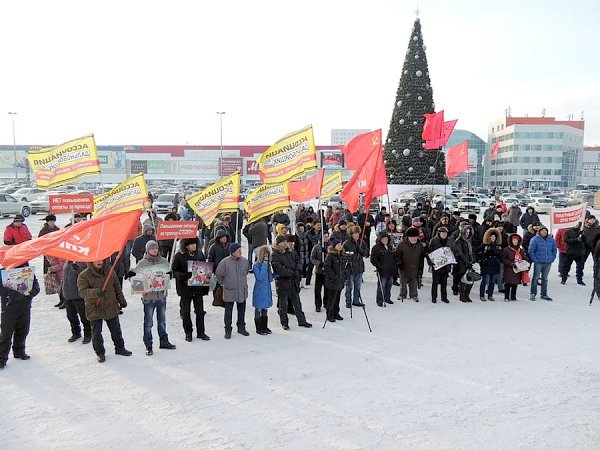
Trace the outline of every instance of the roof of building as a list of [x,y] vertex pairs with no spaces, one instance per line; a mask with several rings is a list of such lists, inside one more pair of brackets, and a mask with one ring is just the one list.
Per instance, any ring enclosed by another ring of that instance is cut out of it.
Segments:
[[506,117],[506,126],[517,125],[564,125],[583,130],[584,129],[585,121],[584,120],[572,121],[558,121],[553,117]]

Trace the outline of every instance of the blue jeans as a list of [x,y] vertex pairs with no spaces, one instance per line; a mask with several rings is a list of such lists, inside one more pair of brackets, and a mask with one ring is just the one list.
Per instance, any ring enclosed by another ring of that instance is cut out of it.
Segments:
[[[362,283],[362,273],[358,273],[356,274],[348,276],[345,283],[345,295],[346,305],[353,303],[357,304],[361,302],[360,297],[360,291]],[[351,291],[354,289],[354,292]]]
[[541,274],[541,297],[547,297],[548,276],[552,263],[539,263],[535,262],[537,263],[533,263],[534,269],[533,273],[533,277],[531,283],[530,295],[537,296],[537,288],[538,280]]
[[143,303],[144,307],[144,329],[143,340],[146,347],[151,347],[153,342],[152,335],[153,319],[154,311],[156,310],[157,317],[158,331],[160,342],[164,343],[168,342],[168,336],[166,330],[166,299],[158,301],[148,301]]
[[[391,301],[391,291],[393,284],[393,277],[379,277],[377,285],[377,294],[376,298],[377,304],[381,304],[385,301]],[[382,295],[382,289],[384,294],[384,298]]]
[[482,278],[480,284],[480,297],[484,297],[486,292],[486,285],[487,287],[487,294],[490,298],[493,294],[495,284],[499,274],[482,274]]
[[232,321],[234,303],[237,307],[237,320],[236,324],[238,327],[245,326],[245,314],[246,302],[225,302],[225,307],[224,322],[226,330],[232,328]]

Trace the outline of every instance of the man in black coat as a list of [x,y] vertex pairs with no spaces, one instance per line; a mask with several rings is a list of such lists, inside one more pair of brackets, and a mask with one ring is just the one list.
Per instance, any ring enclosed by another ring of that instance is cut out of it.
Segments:
[[[432,273],[432,282],[431,295],[432,303],[437,303],[437,286],[440,285],[441,298],[442,302],[449,303],[447,292],[447,280],[452,267],[452,265],[448,264],[436,270],[433,266],[433,263],[429,257],[426,258]],[[436,229],[436,236],[431,239],[429,246],[429,254],[443,247],[448,247],[454,254],[454,241],[449,236],[449,230],[443,226]]]
[[306,321],[299,296],[301,273],[297,261],[293,253],[289,250],[289,246],[294,244],[288,243],[286,236],[277,236],[276,240],[276,244],[273,248],[272,261],[272,266],[276,287],[278,311],[281,323],[284,330],[289,330],[288,311],[288,299],[292,303],[295,314],[298,320],[298,326],[309,328],[313,326]]
[[29,360],[30,356],[25,352],[26,346],[26,338],[29,332],[32,300],[40,291],[39,283],[34,275],[33,286],[30,292],[26,294],[3,286],[0,277],[0,302],[1,306],[0,323],[0,369],[3,369],[6,365],[12,343],[14,359]]
[[398,275],[396,261],[389,242],[389,234],[384,231],[379,233],[375,244],[371,251],[370,260],[376,270],[378,277],[376,300],[378,306],[382,307],[384,302],[388,304],[394,304],[390,297],[394,278]]
[[526,210],[525,214],[522,215],[520,220],[520,224],[521,228],[525,231],[527,230],[530,224],[535,223],[540,223],[540,220],[538,215],[535,211],[535,210],[532,206],[528,206]]
[[341,291],[344,285],[344,271],[341,253],[343,248],[341,242],[336,239],[332,239],[329,244],[324,264],[325,284],[325,306],[327,313],[327,320],[331,322],[338,320],[344,320],[340,313],[340,301]]
[[345,297],[346,307],[350,308],[351,304],[355,306],[364,306],[361,297],[361,287],[363,274],[365,270],[364,257],[368,257],[368,250],[365,242],[360,240],[360,227],[355,226],[350,229],[350,238],[343,242],[343,254],[345,257],[344,263],[345,287]]
[[584,286],[586,285],[583,281],[583,272],[586,254],[586,249],[584,237],[584,233],[581,229],[581,223],[578,226],[571,228],[565,232],[564,238],[567,248],[566,257],[561,275],[561,284],[565,284],[571,267],[574,261],[576,264],[576,275],[577,283]]
[[143,225],[142,235],[138,237],[134,240],[131,253],[132,253],[136,260],[136,264],[144,257],[146,245],[148,241],[152,240],[156,240],[154,224],[153,226],[150,222]]
[[191,305],[193,302],[194,308],[197,338],[207,341],[211,339],[205,333],[205,328],[204,317],[206,313],[203,307],[203,296],[208,294],[208,287],[188,286],[188,280],[193,275],[188,269],[188,261],[206,261],[205,256],[200,247],[198,238],[180,240],[180,251],[174,255],[171,270],[176,282],[176,287],[177,293],[180,297],[180,316],[182,320],[187,342],[192,342],[193,325],[191,319]]

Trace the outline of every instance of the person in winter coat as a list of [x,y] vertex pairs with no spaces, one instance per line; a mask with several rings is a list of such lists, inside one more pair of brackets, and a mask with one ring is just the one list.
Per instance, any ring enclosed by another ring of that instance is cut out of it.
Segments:
[[394,277],[397,276],[397,266],[394,254],[391,250],[389,243],[389,236],[387,232],[383,231],[377,235],[376,243],[371,250],[370,260],[376,270],[378,278],[376,301],[378,306],[382,307],[384,303],[393,304],[391,298],[391,291]]
[[215,240],[210,246],[208,252],[208,261],[213,263],[213,271],[215,271],[222,260],[230,255],[230,249],[229,238],[227,234],[224,230],[219,230],[215,236]]
[[[441,300],[445,303],[449,303],[447,292],[447,281],[452,265],[449,264],[439,268],[436,270],[433,266],[433,262],[427,256],[427,261],[432,272],[432,286],[431,293],[432,303],[437,303],[437,287],[440,286]],[[448,229],[442,226],[437,228],[435,237],[430,241],[429,248],[429,254],[443,247],[448,247],[454,253],[455,244],[453,240],[448,237],[449,233]]]
[[[173,245],[174,247],[174,240],[162,240],[158,242],[159,246],[160,255],[168,260],[171,256],[171,254],[174,250]],[[164,222],[174,222],[179,220],[179,215],[171,212],[165,215]]]
[[331,215],[328,222],[329,227],[333,230],[335,226],[339,224],[340,220],[342,220],[344,216],[344,214],[341,208],[337,207],[333,213]]
[[[49,265],[45,272],[45,276],[46,275],[54,274],[55,280],[60,287],[63,283],[63,269],[66,261],[55,257],[48,256],[47,259]],[[66,303],[62,293],[62,289],[59,288],[58,294],[59,296],[59,309],[66,309]]]
[[250,336],[245,327],[245,311],[248,292],[247,276],[249,271],[249,263],[247,259],[242,256],[242,252],[241,245],[234,243],[230,247],[231,254],[221,261],[215,272],[218,281],[223,287],[223,300],[225,304],[224,324],[225,326],[225,339],[230,339],[232,331],[232,315],[234,303],[237,305],[237,332],[245,336]]
[[365,270],[364,258],[368,256],[369,253],[365,242],[360,239],[361,229],[357,226],[353,226],[350,230],[350,238],[343,243],[344,266],[343,270],[345,278],[345,297],[346,307],[351,307],[351,305],[362,307],[364,305],[361,299],[361,289],[363,274]]
[[127,307],[127,302],[122,292],[121,287],[116,276],[110,272],[110,268],[103,260],[90,263],[87,263],[87,267],[78,277],[77,283],[79,296],[84,299],[86,316],[91,325],[92,335],[92,344],[99,363],[105,363],[105,349],[102,334],[102,325],[105,320],[110,331],[117,355],[129,356],[133,353],[126,349],[121,330],[119,319],[119,305],[123,308]]
[[535,223],[541,223],[538,214],[536,213],[534,208],[530,206],[528,206],[526,210],[525,214],[522,215],[519,222],[522,229],[525,231],[527,230],[530,224]]
[[529,245],[532,238],[537,235],[538,230],[543,226],[540,222],[534,222],[529,225],[527,229],[523,234],[523,239],[522,246],[527,253],[529,250]]
[[563,228],[559,228],[554,236],[557,247],[558,253],[558,274],[561,275],[564,270],[564,264],[566,260],[567,245],[564,240],[564,236],[567,229]]
[[509,209],[508,210],[508,221],[515,227],[519,226],[522,213],[522,209],[518,206],[517,202],[513,202]]
[[197,338],[206,341],[211,339],[205,334],[205,324],[204,317],[206,313],[203,306],[203,296],[208,294],[209,288],[205,286],[188,286],[188,281],[193,274],[188,270],[188,261],[206,261],[205,255],[199,245],[199,241],[197,238],[181,239],[179,251],[173,258],[171,269],[176,282],[176,291],[180,298],[180,314],[187,343],[192,341],[193,326],[191,318],[191,306],[193,303],[194,309]]
[[312,247],[307,235],[304,223],[298,222],[296,225],[296,233],[295,237],[294,248],[299,257],[299,261],[301,274],[300,288],[306,288],[306,280],[308,268],[310,261],[310,254]]
[[268,310],[273,304],[271,283],[273,280],[273,275],[271,267],[271,258],[272,252],[271,247],[267,245],[262,245],[258,250],[257,259],[253,266],[253,274],[255,278],[255,282],[253,290],[252,304],[255,309],[255,319],[256,333],[260,335],[267,335],[273,333],[268,327]]
[[538,231],[537,235],[531,239],[528,251],[528,255],[534,267],[533,277],[531,281],[530,296],[530,300],[535,301],[537,293],[537,289],[538,281],[541,275],[541,299],[549,301],[553,301],[548,295],[548,274],[552,264],[556,258],[557,250],[556,242],[552,236],[548,234],[548,229],[542,225]]
[[516,266],[518,261],[531,261],[521,246],[522,239],[520,235],[515,233],[509,236],[509,246],[503,249],[501,257],[504,268],[503,276],[504,278],[504,300],[505,302],[517,300],[516,294],[518,285],[522,283],[523,279],[523,274],[528,271],[516,272],[513,270]]
[[408,293],[413,301],[418,302],[418,278],[423,269],[424,264],[425,250],[423,245],[419,240],[419,230],[416,228],[409,228],[406,233],[405,237],[401,242],[397,249],[395,254],[396,262],[399,268],[401,289],[398,300],[404,301]]
[[299,285],[301,276],[300,269],[293,254],[289,249],[289,244],[285,235],[276,237],[276,244],[273,248],[272,261],[272,269],[274,274],[278,301],[277,305],[281,323],[284,330],[289,330],[288,311],[288,299],[292,302],[293,308],[298,322],[298,326],[309,328],[313,326],[306,321],[299,295]]
[[452,287],[454,295],[459,295],[460,302],[471,302],[470,295],[472,284],[468,284],[461,281],[462,278],[472,266],[475,261],[475,255],[472,241],[473,233],[473,228],[469,225],[464,225],[461,230],[458,238],[455,242],[455,246],[456,250],[455,255],[457,262],[453,271],[453,285]]
[[478,257],[482,277],[480,285],[480,301],[486,301],[486,286],[487,288],[487,300],[494,301],[493,294],[497,278],[500,274],[500,270],[502,249],[501,245],[502,241],[502,234],[495,228],[490,228],[484,233],[483,238],[482,245],[479,250]]
[[561,284],[565,284],[568,277],[573,262],[576,262],[576,275],[577,283],[584,286],[586,285],[583,280],[583,273],[586,254],[586,249],[584,237],[584,233],[581,229],[580,225],[569,229],[565,232],[564,239],[567,246],[566,258],[564,264],[563,271],[561,274]]
[[369,213],[362,212],[358,215],[357,222],[359,227],[364,230],[364,235],[363,239],[367,248],[367,253],[368,251],[367,258],[370,254],[371,242],[371,232],[373,228],[374,230],[375,224],[375,218]]
[[[31,303],[33,298],[39,294],[40,290],[39,283],[34,275],[33,285],[31,291],[27,294],[8,288],[3,285],[0,276],[0,370],[6,366],[12,343],[13,354],[14,358],[24,360],[30,359],[30,357],[26,352],[26,339],[29,333],[31,312]],[[28,266],[26,263],[22,268]]]
[[484,222],[488,221],[492,222],[497,219],[495,219],[496,213],[497,215],[495,204],[491,203],[488,208],[484,211],[483,216],[483,218]]
[[333,231],[331,234],[331,239],[335,238],[336,239],[342,242],[346,241],[349,237],[348,232],[347,223],[345,219],[341,219],[339,223],[333,227]]
[[586,220],[583,228],[583,232],[584,240],[586,248],[586,254],[584,258],[584,265],[587,260],[589,255],[593,251],[595,243],[600,235],[600,227],[598,221],[594,215],[590,215]]
[[249,248],[252,247],[252,253],[256,258],[259,248],[268,244],[268,235],[269,235],[267,222],[269,218],[263,218],[251,224],[248,231],[249,237]]
[[283,225],[287,228],[289,229],[290,224],[290,220],[288,215],[282,210],[274,214],[271,220],[273,229],[274,229],[277,234],[277,227],[279,224]]
[[134,240],[131,253],[132,253],[136,261],[136,265],[144,257],[146,244],[151,240],[156,241],[155,230],[153,223],[147,223],[143,225],[142,234]]
[[327,320],[331,322],[338,320],[344,320],[340,313],[340,303],[341,291],[344,285],[344,264],[341,253],[343,249],[342,243],[335,238],[330,241],[324,264],[325,284],[325,306],[327,313]]
[[62,293],[66,306],[66,315],[71,327],[72,336],[67,341],[71,343],[81,338],[81,328],[83,325],[83,344],[87,344],[91,342],[92,337],[91,332],[91,325],[85,314],[85,309],[84,300],[79,294],[77,284],[78,276],[86,267],[86,263],[80,263],[67,261],[64,265],[63,272]]
[[[160,343],[159,348],[171,350],[177,347],[170,343],[168,337],[166,330],[166,304],[168,292],[166,289],[162,291],[153,291],[150,289],[142,293],[142,301],[144,309],[143,341],[146,348],[146,355],[150,357],[153,353],[153,343],[152,332],[154,311],[156,311],[158,331]],[[158,265],[165,265],[168,267],[168,260],[159,254],[159,244],[155,241],[149,241],[146,245],[146,251],[144,256],[135,268],[134,273],[127,273],[129,277],[136,275],[136,272]]]
[[[59,231],[60,229],[56,224],[57,217],[53,214],[50,214],[45,217],[45,222],[41,230],[39,231],[38,238],[46,235],[56,231]],[[48,262],[46,257],[44,257],[44,264],[43,269],[46,274],[48,267]]]
[[315,285],[314,290],[315,306],[316,312],[320,312],[323,304],[322,299],[322,292],[324,288],[325,276],[323,270],[325,255],[325,250],[327,249],[329,242],[329,233],[325,230],[322,234],[322,242],[320,238],[318,243],[313,246],[311,253],[311,261],[315,268]]
[[28,228],[24,223],[24,216],[17,214],[14,218],[12,223],[8,225],[5,229],[4,234],[4,245],[16,245],[27,241],[32,239],[32,236]]
[[446,228],[448,233],[448,237],[449,237],[456,231],[456,227],[450,223],[450,217],[445,214],[440,217],[440,218],[439,222],[433,227],[432,232],[432,236],[434,237],[438,236],[438,230],[441,226]]

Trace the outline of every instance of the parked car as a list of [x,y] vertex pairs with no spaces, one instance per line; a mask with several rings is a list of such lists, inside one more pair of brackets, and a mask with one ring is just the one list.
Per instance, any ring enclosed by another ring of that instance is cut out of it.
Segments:
[[55,195],[55,193],[45,193],[40,196],[34,201],[30,202],[31,212],[33,214],[41,213],[45,213],[49,212],[49,195]]
[[435,196],[434,196],[431,203],[434,207],[440,200],[444,205],[444,207],[446,207],[453,211],[457,209],[458,199],[456,196],[449,194],[444,196],[444,195],[439,194]]
[[29,203],[19,200],[11,195],[5,194],[0,194],[0,215],[6,217],[10,215],[21,214],[25,217],[29,217],[31,210]]
[[415,198],[411,197],[404,197],[402,198],[397,198],[394,203],[397,203],[400,207],[405,208],[405,207],[408,202],[409,206],[409,209],[413,209],[416,208],[417,201]]
[[175,194],[161,194],[154,200],[153,205],[153,209],[158,213],[166,213],[170,212],[173,207],[173,203],[175,198]]
[[512,206],[513,203],[517,203],[518,206],[526,206],[526,203],[525,205],[521,204],[521,201],[516,197],[504,197],[503,201],[507,206],[508,207]]
[[470,211],[479,213],[481,205],[478,197],[472,196],[462,196],[458,201],[458,210],[465,212],[470,212]]
[[22,188],[17,190],[11,194],[15,198],[24,202],[30,202],[36,199],[41,195],[45,194],[46,191],[40,189],[34,188]]
[[333,210],[334,210],[339,207],[339,208],[343,208],[343,203],[339,195],[335,195],[331,197],[326,201],[324,203],[325,206],[331,206]]
[[542,197],[538,197],[533,201],[528,204],[528,207],[533,207],[538,214],[546,213],[549,214],[554,206],[553,200],[549,198]]
[[484,207],[489,207],[491,203],[492,204],[495,203],[495,200],[487,195],[480,193],[478,194],[473,194],[473,196],[477,197],[479,200],[481,206]]
[[562,194],[552,194],[547,198],[551,198],[555,207],[558,208],[566,207],[570,206],[570,203],[569,198],[566,197]]

